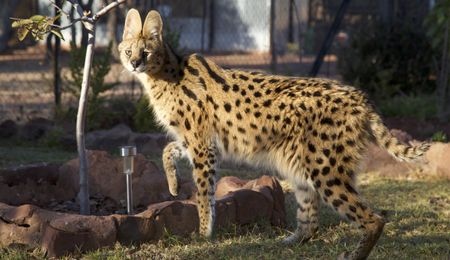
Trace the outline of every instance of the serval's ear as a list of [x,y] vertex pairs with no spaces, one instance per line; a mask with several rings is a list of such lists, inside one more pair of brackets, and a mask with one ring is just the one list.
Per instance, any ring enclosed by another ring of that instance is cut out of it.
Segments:
[[139,36],[142,30],[142,23],[141,18],[139,12],[135,9],[130,9],[127,14],[125,23],[124,28],[123,36],[123,40],[140,37]]
[[142,31],[144,38],[150,39],[152,37],[156,37],[160,40],[162,40],[162,33],[163,23],[160,14],[156,11],[153,10],[148,13],[144,22],[143,31]]

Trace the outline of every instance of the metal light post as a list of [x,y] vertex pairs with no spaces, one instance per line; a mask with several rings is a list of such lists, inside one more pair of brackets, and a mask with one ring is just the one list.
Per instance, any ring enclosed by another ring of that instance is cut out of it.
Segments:
[[126,177],[127,195],[127,212],[129,215],[133,214],[133,206],[132,185],[132,174],[134,170],[134,157],[136,154],[136,147],[134,146],[124,146],[120,148],[121,154],[123,158],[123,171]]

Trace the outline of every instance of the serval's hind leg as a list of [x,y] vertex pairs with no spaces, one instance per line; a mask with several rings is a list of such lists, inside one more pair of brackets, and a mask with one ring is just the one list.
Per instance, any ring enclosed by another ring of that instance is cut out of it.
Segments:
[[297,184],[293,182],[295,195],[298,205],[297,213],[296,217],[297,221],[297,227],[293,234],[286,238],[283,242],[287,244],[298,242],[304,243],[310,239],[318,229],[318,217],[319,197],[316,191],[310,187],[307,183]]
[[357,247],[354,251],[342,253],[339,257],[339,259],[366,259],[377,242],[382,232],[385,223],[384,219],[365,204],[355,189],[352,181],[347,178],[343,178],[346,180],[340,180],[339,177],[335,177],[328,175],[321,179],[323,184],[317,189],[323,200],[338,213],[363,230],[363,237],[359,242]]

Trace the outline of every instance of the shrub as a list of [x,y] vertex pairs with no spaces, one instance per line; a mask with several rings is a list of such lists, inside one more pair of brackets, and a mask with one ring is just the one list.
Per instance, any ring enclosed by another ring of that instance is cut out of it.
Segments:
[[434,133],[432,137],[432,141],[437,142],[445,142],[447,141],[447,137],[445,133],[443,131],[439,131],[435,133]]
[[378,101],[378,106],[382,115],[392,117],[413,117],[422,120],[430,119],[436,117],[437,110],[435,105],[436,97],[433,95],[428,95],[420,94],[422,95],[410,96],[397,96],[390,98]]
[[344,80],[367,91],[375,100],[380,100],[401,94],[414,95],[421,93],[429,93],[433,91],[435,87],[432,77],[432,50],[427,38],[420,28],[411,28],[405,25],[398,24],[391,27],[380,25],[374,25],[362,30],[357,30],[350,38],[349,44],[341,48],[338,52],[338,69]]
[[[105,83],[105,78],[111,69],[112,57],[112,45],[110,44],[103,53],[97,54],[92,64],[90,84],[88,98],[87,121],[87,129],[90,130],[102,128],[111,126],[111,121],[115,121],[114,117],[117,111],[108,110],[108,105],[105,99],[101,94],[111,89],[118,84],[117,82],[109,83]],[[80,95],[83,72],[84,60],[86,49],[78,47],[73,44],[72,43],[70,52],[69,71],[69,75],[65,79],[64,89],[73,95],[78,100]],[[62,118],[75,119],[77,112],[75,108],[68,108],[64,111],[58,113]]]

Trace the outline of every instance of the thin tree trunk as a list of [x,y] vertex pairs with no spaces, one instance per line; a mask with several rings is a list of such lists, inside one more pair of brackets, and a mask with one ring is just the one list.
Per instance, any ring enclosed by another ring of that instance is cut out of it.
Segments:
[[[82,30],[81,46],[86,49],[88,42],[89,35],[88,37],[89,32],[87,31],[86,26],[85,28],[83,25]],[[85,10],[90,10],[92,11],[93,0],[90,0],[86,3],[88,4],[83,4],[81,5],[84,11]]]
[[270,44],[271,64],[271,69],[272,73],[276,73],[277,69],[277,51],[275,41],[275,28],[276,10],[275,5],[276,1],[275,0],[271,0],[270,5],[270,18],[269,16],[270,22]]
[[[90,214],[89,195],[89,185],[88,162],[85,145],[85,128],[87,104],[87,97],[90,80],[90,73],[92,65],[95,43],[95,35],[96,23],[98,19],[112,9],[125,2],[125,0],[116,0],[101,9],[97,14],[91,16],[91,21],[83,22],[83,26],[87,32],[87,43],[84,67],[83,72],[83,77],[80,95],[76,126],[77,147],[78,151],[80,164],[79,173],[80,189],[78,194],[78,198],[80,203],[80,214],[86,215]],[[83,11],[77,0],[73,0],[72,3],[77,9],[78,14],[82,16],[83,15]]]
[[[71,26],[70,30],[71,34],[71,43],[73,46],[77,46],[76,31],[76,25],[72,25],[74,26]],[[70,15],[70,20],[72,21],[74,20],[74,16],[75,12],[74,8],[71,8]]]
[[80,203],[80,214],[86,215],[90,215],[89,200],[89,184],[87,171],[88,169],[88,163],[85,146],[85,121],[87,106],[87,101],[86,99],[89,87],[90,79],[90,72],[93,58],[95,43],[95,24],[92,24],[92,28],[86,28],[88,33],[86,54],[83,75],[83,79],[81,88],[78,112],[77,116],[76,131],[77,143],[80,165],[79,173],[80,181],[80,190],[78,196]]
[[[60,53],[61,39],[58,37],[54,37],[53,60],[53,75],[54,99],[56,108],[59,108],[61,104],[61,92],[60,67],[59,63]],[[61,4],[61,0],[56,0],[55,3],[58,7],[62,7]],[[60,21],[58,18],[55,22],[55,25],[60,25]],[[58,10],[55,6],[55,16]]]

